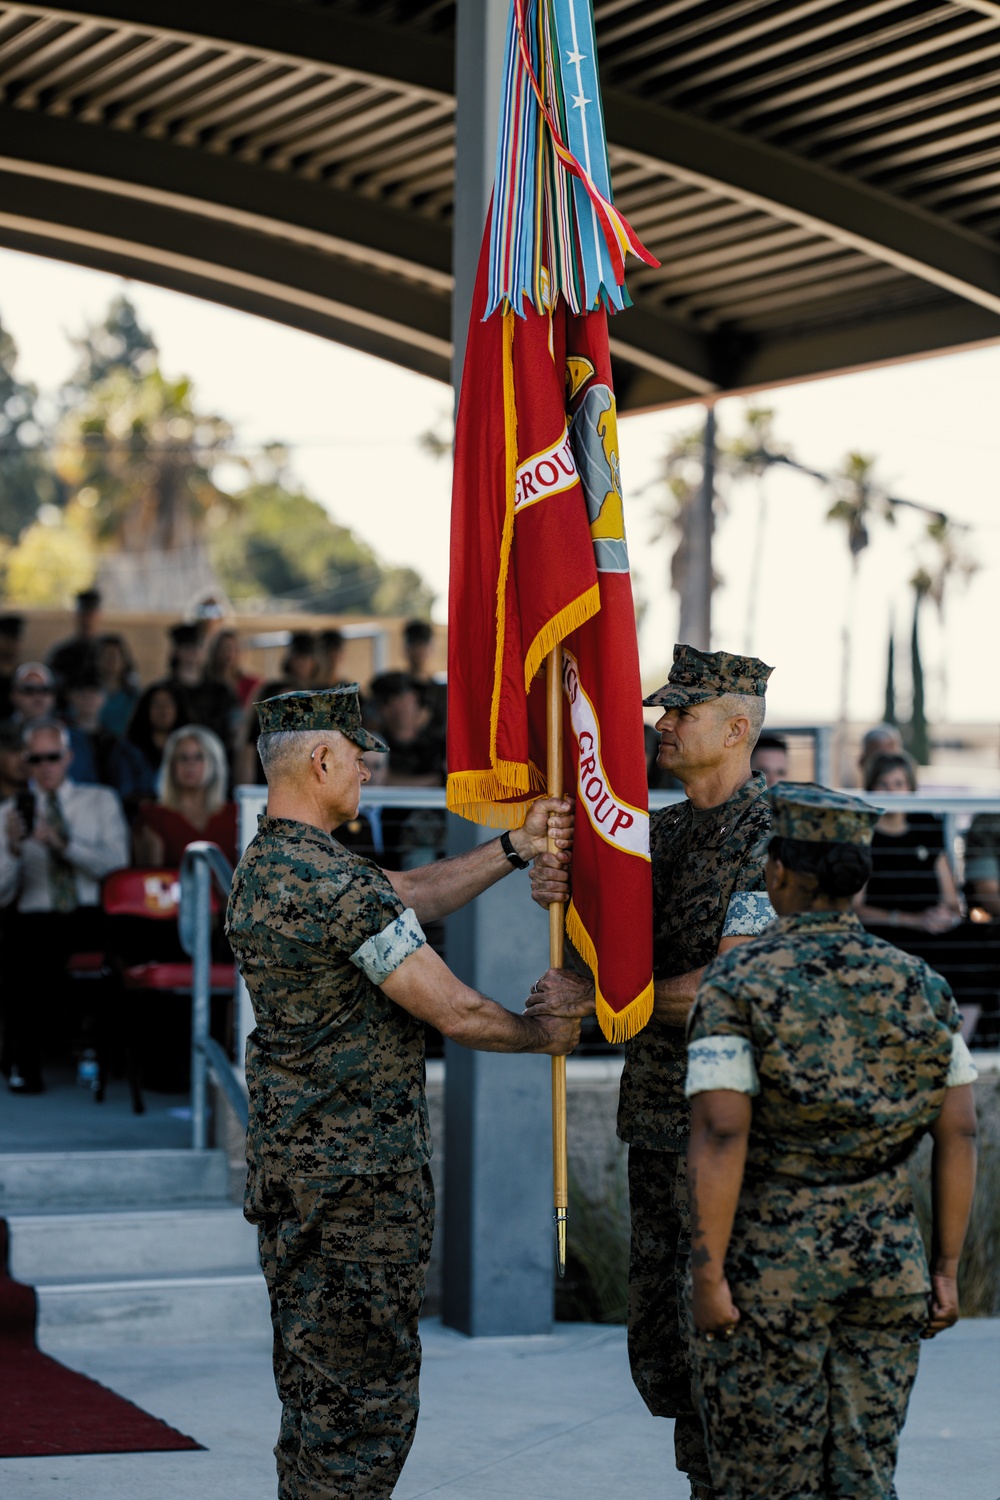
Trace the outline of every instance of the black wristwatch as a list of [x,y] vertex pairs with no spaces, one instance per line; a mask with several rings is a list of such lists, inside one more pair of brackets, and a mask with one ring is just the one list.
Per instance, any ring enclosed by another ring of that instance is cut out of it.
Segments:
[[513,846],[509,831],[504,831],[499,840],[502,850],[514,869],[527,869],[529,863],[518,855]]

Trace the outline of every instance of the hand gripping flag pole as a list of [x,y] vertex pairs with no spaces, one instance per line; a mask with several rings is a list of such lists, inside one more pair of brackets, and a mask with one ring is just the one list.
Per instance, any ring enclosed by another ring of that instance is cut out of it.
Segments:
[[[527,806],[540,795],[566,793],[575,804],[571,903],[550,907],[550,965],[562,968],[565,934],[593,974],[598,1022],[610,1041],[625,1041],[644,1025],[652,1010],[652,919],[644,745],[637,646],[626,543],[607,315],[630,306],[622,275],[626,250],[656,265],[612,203],[598,81],[591,0],[511,0],[493,203],[480,256],[456,423],[449,616],[448,808],[475,821],[508,828],[521,826]],[[554,1201],[559,1273],[565,1272],[568,1204],[565,1059],[552,1060]]]

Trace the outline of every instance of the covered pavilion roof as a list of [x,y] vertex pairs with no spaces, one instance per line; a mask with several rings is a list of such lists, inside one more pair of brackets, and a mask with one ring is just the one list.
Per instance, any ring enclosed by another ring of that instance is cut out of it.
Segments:
[[[1000,0],[594,0],[615,199],[662,265],[629,269],[634,308],[611,324],[620,408],[634,410],[1000,340]],[[455,163],[455,0],[68,0],[52,4],[0,2],[0,244],[152,281],[303,328],[446,381],[450,376],[451,227]]]

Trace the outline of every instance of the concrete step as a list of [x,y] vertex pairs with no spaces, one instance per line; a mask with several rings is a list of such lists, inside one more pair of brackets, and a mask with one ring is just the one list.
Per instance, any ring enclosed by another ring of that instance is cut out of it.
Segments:
[[271,1329],[265,1283],[259,1271],[255,1274],[115,1279],[39,1284],[38,1289],[38,1346],[47,1351],[113,1345],[166,1344],[198,1344],[267,1339]]
[[101,1275],[118,1278],[173,1277],[195,1273],[255,1273],[258,1268],[256,1232],[236,1206],[211,1207],[200,1205],[166,1210],[89,1212],[30,1215],[8,1214],[11,1276],[36,1287],[46,1281],[76,1281]]
[[229,1194],[227,1159],[223,1151],[158,1150],[41,1153],[0,1153],[0,1214],[35,1213],[77,1208],[94,1210],[123,1207],[147,1208],[206,1201],[225,1202]]

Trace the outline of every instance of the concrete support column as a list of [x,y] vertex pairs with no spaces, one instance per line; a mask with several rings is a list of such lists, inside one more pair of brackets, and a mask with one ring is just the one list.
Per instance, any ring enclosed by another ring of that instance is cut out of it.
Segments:
[[[551,1069],[549,1057],[472,1052],[448,1041],[445,1072],[445,1199],[442,1304],[443,1322],[471,1336],[540,1334],[552,1331],[554,1239],[552,1224]],[[531,903],[527,873],[510,875],[448,921],[449,965],[464,981],[518,1012],[533,982],[548,967],[548,926],[545,914]],[[495,832],[453,818],[449,853],[495,838]]]
[[[449,1042],[446,1047],[443,1319],[446,1324],[472,1336],[550,1333],[553,1307],[553,1263],[550,1078],[549,1058],[470,1052]],[[492,190],[508,0],[458,0],[456,55],[457,145],[454,229],[453,374],[457,404],[476,270]],[[548,967],[547,920],[530,901],[527,874],[512,874],[448,922],[449,965],[465,982],[518,1012],[532,983]],[[496,832],[450,817],[449,851],[455,853],[496,836]]]

